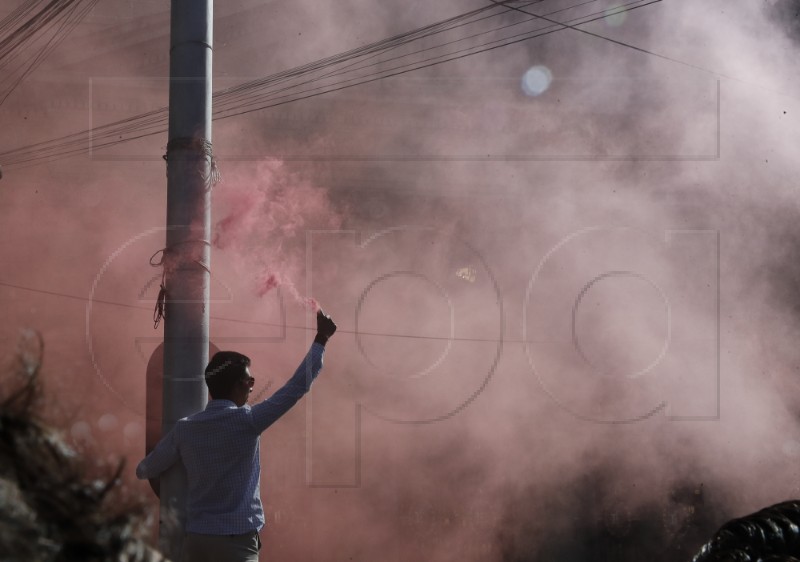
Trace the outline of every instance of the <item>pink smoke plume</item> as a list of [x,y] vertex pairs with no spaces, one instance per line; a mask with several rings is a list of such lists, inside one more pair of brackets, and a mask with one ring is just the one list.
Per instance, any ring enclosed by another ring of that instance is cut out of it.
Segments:
[[306,228],[337,228],[341,222],[340,214],[331,206],[326,191],[305,181],[296,174],[288,172],[281,161],[270,160],[227,173],[225,181],[215,191],[215,205],[226,210],[220,220],[215,223],[212,241],[213,247],[234,253],[240,266],[249,271],[256,271],[254,292],[259,298],[280,287],[300,305],[315,312],[320,309],[317,300],[300,294],[293,281],[300,273],[302,261],[302,244]]
[[267,271],[261,277],[258,281],[258,285],[256,289],[257,296],[262,297],[274,289],[281,287],[285,288],[294,299],[298,303],[315,313],[321,308],[318,303],[313,297],[303,297],[297,290],[292,282],[282,279],[281,274]]
[[227,215],[215,225],[212,244],[219,249],[223,249],[236,242],[244,233],[253,228],[257,215],[254,210],[263,205],[266,197],[263,192],[254,190],[246,190],[233,189],[227,198],[230,209]]

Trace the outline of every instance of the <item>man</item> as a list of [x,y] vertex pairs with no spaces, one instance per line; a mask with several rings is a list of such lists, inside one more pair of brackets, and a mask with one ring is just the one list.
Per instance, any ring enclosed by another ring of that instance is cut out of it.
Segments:
[[260,496],[260,462],[259,435],[291,408],[308,390],[321,369],[325,345],[336,330],[336,324],[320,310],[317,315],[317,334],[309,352],[294,374],[284,386],[264,401],[251,407],[245,404],[255,382],[249,371],[250,359],[236,352],[224,351],[216,353],[205,370],[205,379],[211,399],[205,410],[178,421],[175,426],[136,468],[138,479],[153,479],[181,460],[187,472],[186,536],[183,543],[182,562],[219,562],[238,561],[257,562],[260,543],[258,532],[265,522]]

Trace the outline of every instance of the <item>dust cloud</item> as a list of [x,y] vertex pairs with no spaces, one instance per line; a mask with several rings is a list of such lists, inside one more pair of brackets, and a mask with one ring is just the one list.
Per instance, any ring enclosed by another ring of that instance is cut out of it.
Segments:
[[[686,560],[724,520],[798,495],[798,315],[796,202],[798,88],[796,3],[667,0],[626,12],[609,0],[576,4],[549,0],[518,5],[520,9],[561,21],[587,14],[604,16],[577,29],[566,29],[429,68],[214,122],[214,150],[223,179],[213,190],[211,341],[252,356],[257,395],[264,396],[287,378],[314,337],[310,298],[336,319],[340,329],[328,345],[324,370],[309,396],[264,435],[262,487],[266,516],[264,560]],[[147,262],[165,244],[165,133],[62,160],[5,169],[0,188],[4,269],[0,288],[7,320],[2,335],[10,354],[20,328],[38,329],[46,342],[44,375],[50,416],[76,442],[92,444],[97,454],[130,459],[125,485],[149,493],[131,474],[145,447],[145,367],[163,332],[151,324],[161,273]],[[0,107],[5,124],[0,152],[165,106],[169,13],[164,3],[112,1],[101,5]],[[475,9],[482,3],[294,3],[279,5],[239,0],[216,6],[214,73],[219,88],[275,73]],[[498,9],[481,25],[488,42],[530,15]],[[409,54],[438,44],[430,36],[401,52]],[[441,39],[456,41],[474,29],[465,25]]]

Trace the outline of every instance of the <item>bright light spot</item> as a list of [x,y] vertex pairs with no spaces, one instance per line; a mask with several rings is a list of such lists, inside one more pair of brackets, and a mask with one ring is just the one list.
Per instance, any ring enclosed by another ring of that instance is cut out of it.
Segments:
[[551,72],[546,66],[537,65],[526,71],[522,78],[521,86],[525,94],[534,97],[543,94],[550,86],[553,77]]
[[470,267],[465,267],[457,270],[456,272],[456,276],[462,279],[471,283],[476,282],[477,274],[474,268]]
[[110,431],[116,428],[118,424],[118,420],[116,416],[112,414],[108,413],[100,417],[97,423],[98,428],[102,431]]
[[612,6],[605,11],[605,20],[606,24],[612,27],[617,27],[622,25],[626,19],[628,11],[621,5],[617,4],[617,5]]

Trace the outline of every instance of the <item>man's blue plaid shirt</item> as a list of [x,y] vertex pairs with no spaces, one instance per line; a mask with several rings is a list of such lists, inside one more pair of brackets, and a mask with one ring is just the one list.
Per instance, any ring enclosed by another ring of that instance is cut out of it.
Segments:
[[238,407],[230,400],[211,400],[203,411],[178,421],[175,426],[137,467],[136,474],[139,479],[155,478],[178,461],[182,461],[186,469],[188,479],[187,516],[186,532],[227,536],[261,529],[265,522],[260,495],[260,434],[285,413],[306,393],[322,368],[324,346],[314,343],[298,369],[288,382],[270,397],[257,405]]

